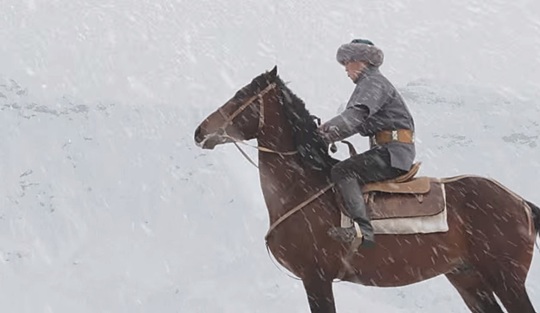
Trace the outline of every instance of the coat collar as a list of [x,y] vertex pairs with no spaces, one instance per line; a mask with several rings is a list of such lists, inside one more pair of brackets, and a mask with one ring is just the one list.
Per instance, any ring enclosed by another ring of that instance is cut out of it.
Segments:
[[371,66],[366,67],[353,83],[357,84],[359,83],[363,80],[374,73],[379,71],[378,68],[379,67]]

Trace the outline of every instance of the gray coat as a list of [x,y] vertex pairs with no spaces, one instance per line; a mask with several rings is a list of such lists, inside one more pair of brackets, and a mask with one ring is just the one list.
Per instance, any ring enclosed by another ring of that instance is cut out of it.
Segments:
[[[377,132],[385,130],[408,129],[414,131],[414,121],[403,99],[394,86],[382,75],[377,67],[368,67],[355,82],[356,86],[352,95],[344,111],[324,124],[323,128],[332,129],[327,135],[330,141],[340,141],[357,133],[363,136],[373,136]],[[415,154],[415,147],[414,143],[391,142],[384,145],[390,153],[392,167],[408,171],[414,162]]]

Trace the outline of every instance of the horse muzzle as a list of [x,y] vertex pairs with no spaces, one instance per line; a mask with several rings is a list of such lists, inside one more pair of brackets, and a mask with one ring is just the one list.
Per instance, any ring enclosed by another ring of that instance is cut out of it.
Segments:
[[202,134],[201,128],[199,126],[195,132],[194,138],[195,142],[198,146],[202,148],[211,150],[215,148],[215,146],[222,144],[228,143],[234,141],[228,136],[227,136],[223,130],[219,130],[213,133],[207,134]]

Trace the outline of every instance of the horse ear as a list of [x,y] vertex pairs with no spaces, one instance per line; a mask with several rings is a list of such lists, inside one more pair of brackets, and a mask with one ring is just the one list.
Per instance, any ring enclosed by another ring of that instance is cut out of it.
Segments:
[[277,75],[277,65],[275,65],[273,69],[269,72],[269,76],[272,78],[275,78]]

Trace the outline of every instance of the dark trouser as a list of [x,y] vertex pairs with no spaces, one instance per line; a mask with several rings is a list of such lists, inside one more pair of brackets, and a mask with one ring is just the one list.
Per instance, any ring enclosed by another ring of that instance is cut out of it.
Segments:
[[366,239],[373,241],[373,229],[367,212],[366,207],[361,191],[361,186],[368,183],[391,179],[406,173],[406,171],[391,167],[390,156],[388,150],[384,147],[379,146],[360,154],[353,156],[338,163],[332,168],[331,174],[331,178],[338,188],[343,198],[347,212],[343,212],[353,219],[360,227]]

